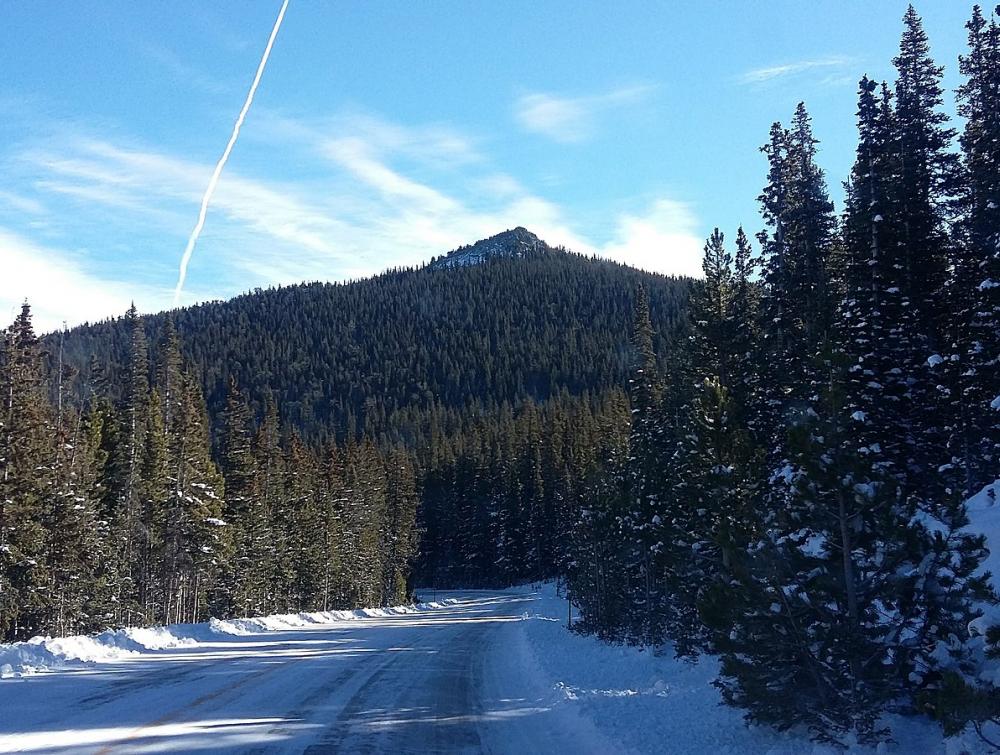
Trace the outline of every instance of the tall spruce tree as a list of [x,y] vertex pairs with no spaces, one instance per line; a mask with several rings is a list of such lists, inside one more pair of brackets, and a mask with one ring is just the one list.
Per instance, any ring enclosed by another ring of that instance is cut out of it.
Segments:
[[219,575],[230,554],[227,524],[223,519],[223,482],[210,456],[207,417],[198,381],[193,375],[182,373],[180,384],[176,389],[179,396],[175,413],[171,417],[172,429],[168,431],[171,492],[165,519],[165,556],[167,599],[167,616],[169,621],[197,621],[226,600],[219,593]]
[[142,321],[134,304],[126,311],[125,322],[129,338],[128,359],[122,380],[123,384],[122,397],[117,413],[119,424],[106,487],[105,515],[109,521],[114,544],[115,580],[113,587],[116,623],[131,624],[138,619],[136,574],[132,571],[140,562],[136,555],[138,549],[140,504],[139,500],[140,474],[148,409],[148,348]]
[[255,487],[257,468],[254,453],[250,412],[245,399],[233,378],[229,382],[226,409],[223,419],[220,455],[220,470],[224,478],[226,494],[225,520],[230,525],[233,557],[227,565],[225,580],[234,611],[239,615],[251,615],[261,610],[261,606],[253,599],[258,582],[263,578],[259,566],[261,554],[258,541],[266,524],[262,503]]
[[954,346],[952,426],[948,444],[954,458],[963,471],[962,485],[967,496],[996,479],[1000,466],[1000,25],[995,14],[987,21],[977,5],[967,25],[969,52],[960,58],[959,68],[965,79],[958,91],[959,113],[966,121],[960,138],[963,166],[963,190],[960,195],[960,234],[953,261],[954,278],[951,287],[952,317],[950,333]]
[[943,489],[935,471],[942,462],[938,451],[944,444],[943,397],[928,362],[950,357],[943,338],[947,309],[940,304],[947,299],[946,282],[951,243],[946,226],[952,215],[959,166],[958,156],[951,148],[955,132],[948,125],[948,117],[942,110],[942,68],[931,59],[928,39],[918,15],[911,4],[905,15],[899,54],[893,60],[897,73],[895,86],[894,143],[899,174],[893,190],[895,205],[886,217],[900,233],[897,243],[887,249],[893,274],[886,291],[899,296],[898,308],[892,317],[887,359],[888,372],[904,379],[901,401],[905,404],[902,419],[892,434],[898,439],[890,448],[891,458],[907,494],[924,497],[924,505],[933,507],[932,498]]
[[44,626],[48,607],[44,558],[45,540],[44,518],[53,497],[53,430],[44,382],[43,357],[39,342],[34,332],[30,307],[26,302],[15,320],[5,333],[0,376],[0,387],[3,393],[3,410],[0,427],[0,632],[13,639],[25,639]]
[[410,565],[417,552],[419,537],[416,526],[418,502],[416,483],[412,464],[407,452],[397,450],[389,454],[386,463],[387,487],[387,510],[383,535],[383,574],[382,601],[384,605],[395,605],[405,602],[410,592],[408,585]]
[[653,346],[654,333],[651,322],[647,293],[641,286],[637,292],[631,341],[635,356],[635,372],[630,384],[632,419],[630,442],[630,471],[628,479],[628,500],[621,513],[621,523],[628,596],[632,619],[627,630],[632,639],[647,643],[660,643],[664,636],[664,623],[669,613],[662,566],[663,537],[661,512],[664,494],[667,489],[664,462],[665,453],[661,413],[663,387]]

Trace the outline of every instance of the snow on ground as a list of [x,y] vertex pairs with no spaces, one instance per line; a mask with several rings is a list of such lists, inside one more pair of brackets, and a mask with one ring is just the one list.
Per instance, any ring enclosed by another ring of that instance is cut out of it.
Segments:
[[[991,572],[994,589],[1000,594],[1000,479],[984,488],[966,502],[967,512],[969,519],[968,530],[985,536],[989,553],[980,568],[980,573]],[[971,629],[974,636],[972,643],[973,649],[985,656],[985,635],[990,626],[1000,624],[1000,605],[983,606],[983,616],[972,622]],[[982,666],[981,679],[994,685],[1000,686],[1000,660],[981,658]],[[1000,736],[1000,731],[990,732]]]
[[[531,612],[523,626],[530,661],[523,665],[536,677],[536,684],[549,688],[546,704],[572,718],[589,722],[605,741],[617,744],[617,751],[641,753],[689,753],[693,755],[832,755],[843,751],[811,742],[802,732],[781,734],[764,727],[746,727],[740,711],[723,705],[718,691],[711,685],[719,666],[714,658],[704,658],[696,663],[677,660],[667,648],[661,653],[637,647],[610,646],[590,636],[582,636],[566,631],[567,605],[551,583],[538,586]],[[851,752],[878,754],[940,753],[944,755],[988,752],[974,737],[945,742],[938,726],[927,719],[894,717],[891,722],[896,742],[876,749],[856,747]]]
[[147,627],[134,627],[105,631],[95,635],[60,637],[35,637],[27,641],[0,645],[0,680],[63,669],[115,662],[151,651],[198,646],[207,642],[218,642],[227,636],[246,636],[266,632],[288,630],[352,620],[418,613],[442,607],[448,603],[431,602],[409,606],[369,609],[305,612],[226,620],[212,619],[205,623]]
[[[739,711],[722,705],[718,691],[711,685],[719,669],[716,660],[711,657],[692,663],[675,659],[669,648],[658,654],[649,649],[607,645],[594,638],[566,632],[567,605],[565,599],[558,597],[553,583],[537,586],[537,602],[533,606],[535,620],[527,624],[525,634],[534,673],[550,686],[552,705],[573,709],[575,714],[590,721],[604,737],[636,752],[735,753],[816,753],[840,752],[810,742],[801,733],[783,735],[761,727],[746,728]],[[855,747],[853,753],[941,753],[945,755],[993,752],[973,732],[945,741],[938,725],[924,718],[893,716],[888,719],[896,742],[876,749]],[[1000,479],[968,500],[969,530],[986,536],[990,554],[982,566],[993,574],[994,586],[1000,591]],[[1000,607],[984,607],[985,616],[973,623],[973,630],[983,633],[989,625],[1000,623]],[[982,678],[1000,685],[1000,661],[987,662]]]
[[[565,629],[567,605],[551,584],[507,590],[444,593],[443,599],[413,607],[346,612],[309,613],[103,633],[92,637],[51,639],[1,647],[11,671],[0,683],[0,752],[148,752],[210,750],[214,752],[299,752],[306,751],[554,753],[681,753],[693,755],[831,755],[837,751],[814,744],[800,733],[779,734],[763,727],[746,728],[738,711],[723,706],[712,682],[717,669],[712,657],[694,664],[639,648],[611,646]],[[876,750],[854,750],[867,755],[985,753],[975,739],[945,742],[937,726],[926,719],[893,719],[896,742]]]
[[[682,753],[693,755],[831,755],[839,751],[813,743],[802,732],[778,733],[764,727],[746,727],[740,711],[726,707],[712,684],[718,669],[714,657],[691,663],[675,659],[670,651],[610,645],[566,630],[567,605],[552,583],[503,591],[444,592],[440,599],[410,607],[291,614],[162,627],[115,630],[87,637],[45,638],[0,646],[0,751],[59,752],[204,750],[301,752],[308,748],[379,752],[608,753]],[[895,741],[875,749],[853,748],[860,755],[987,753],[990,749],[972,733],[945,741],[938,726],[924,717],[889,718]],[[1000,576],[1000,480],[969,501],[970,529],[986,535],[993,552],[984,566]],[[1000,663],[985,668],[986,677],[1000,681]],[[977,630],[1000,618],[998,613],[977,623]]]

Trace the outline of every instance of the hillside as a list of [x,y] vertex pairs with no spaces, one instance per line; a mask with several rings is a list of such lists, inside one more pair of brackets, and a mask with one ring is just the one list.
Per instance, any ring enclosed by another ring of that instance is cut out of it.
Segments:
[[[261,418],[269,396],[273,396],[284,419],[314,440],[364,433],[384,434],[383,440],[413,442],[414,413],[435,409],[490,409],[528,399],[545,400],[563,390],[576,394],[624,385],[631,359],[628,348],[635,288],[642,283],[649,291],[658,353],[666,353],[666,340],[686,300],[687,281],[648,274],[620,265],[553,249],[524,229],[515,229],[453,252],[422,268],[390,271],[370,279],[340,284],[314,283],[251,292],[234,299],[177,310],[173,314],[185,355],[202,377],[210,415],[217,419],[231,374],[246,393],[253,413]],[[126,361],[128,335],[122,319],[74,328],[65,336],[65,360],[83,376],[75,390],[82,396],[91,355],[111,369],[114,385]],[[166,315],[144,317],[148,341],[156,344]]]

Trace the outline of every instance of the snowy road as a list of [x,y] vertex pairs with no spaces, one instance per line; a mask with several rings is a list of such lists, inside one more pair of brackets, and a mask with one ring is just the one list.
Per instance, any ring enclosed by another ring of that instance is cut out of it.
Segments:
[[[695,665],[674,659],[670,653],[610,645],[565,630],[566,601],[549,585],[504,592],[455,592],[421,596],[441,601],[416,608],[282,616],[146,630],[0,646],[0,752],[116,753],[159,752],[514,753],[740,755],[837,755],[838,750],[809,742],[800,731],[781,734],[762,728],[745,728],[740,711],[723,706],[713,685],[718,663],[710,656]],[[941,740],[940,730],[926,719],[894,719],[895,744],[880,747],[877,754],[949,753],[961,750]],[[976,741],[962,740],[962,751],[986,752]],[[876,751],[855,747],[852,752],[876,755]]]
[[0,682],[0,751],[59,752],[229,751],[234,752],[456,752],[607,751],[587,729],[563,730],[568,721],[544,703],[552,693],[523,672],[521,625],[533,599],[529,593],[448,593],[461,601],[417,614],[373,618],[286,631],[273,631],[155,652],[94,668],[45,674]]

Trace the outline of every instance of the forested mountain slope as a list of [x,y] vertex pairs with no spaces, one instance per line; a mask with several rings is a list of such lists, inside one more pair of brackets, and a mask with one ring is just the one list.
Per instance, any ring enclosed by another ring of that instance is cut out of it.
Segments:
[[[268,397],[273,396],[283,420],[313,440],[370,434],[389,442],[415,443],[415,412],[436,409],[490,409],[528,399],[545,400],[565,389],[572,394],[625,385],[631,361],[627,338],[638,284],[648,288],[659,354],[668,352],[666,341],[687,297],[688,283],[551,248],[522,228],[513,230],[461,249],[422,268],[390,271],[370,279],[341,284],[312,283],[252,292],[233,299],[177,310],[172,314],[184,355],[201,375],[210,415],[216,420],[224,403],[228,378],[234,377],[248,399],[253,415],[262,418]],[[76,391],[86,391],[86,372],[92,355],[116,376],[127,362],[130,335],[123,319],[74,328],[64,336],[64,360],[82,375]],[[160,336],[165,314],[144,317],[147,340],[154,344]]]

